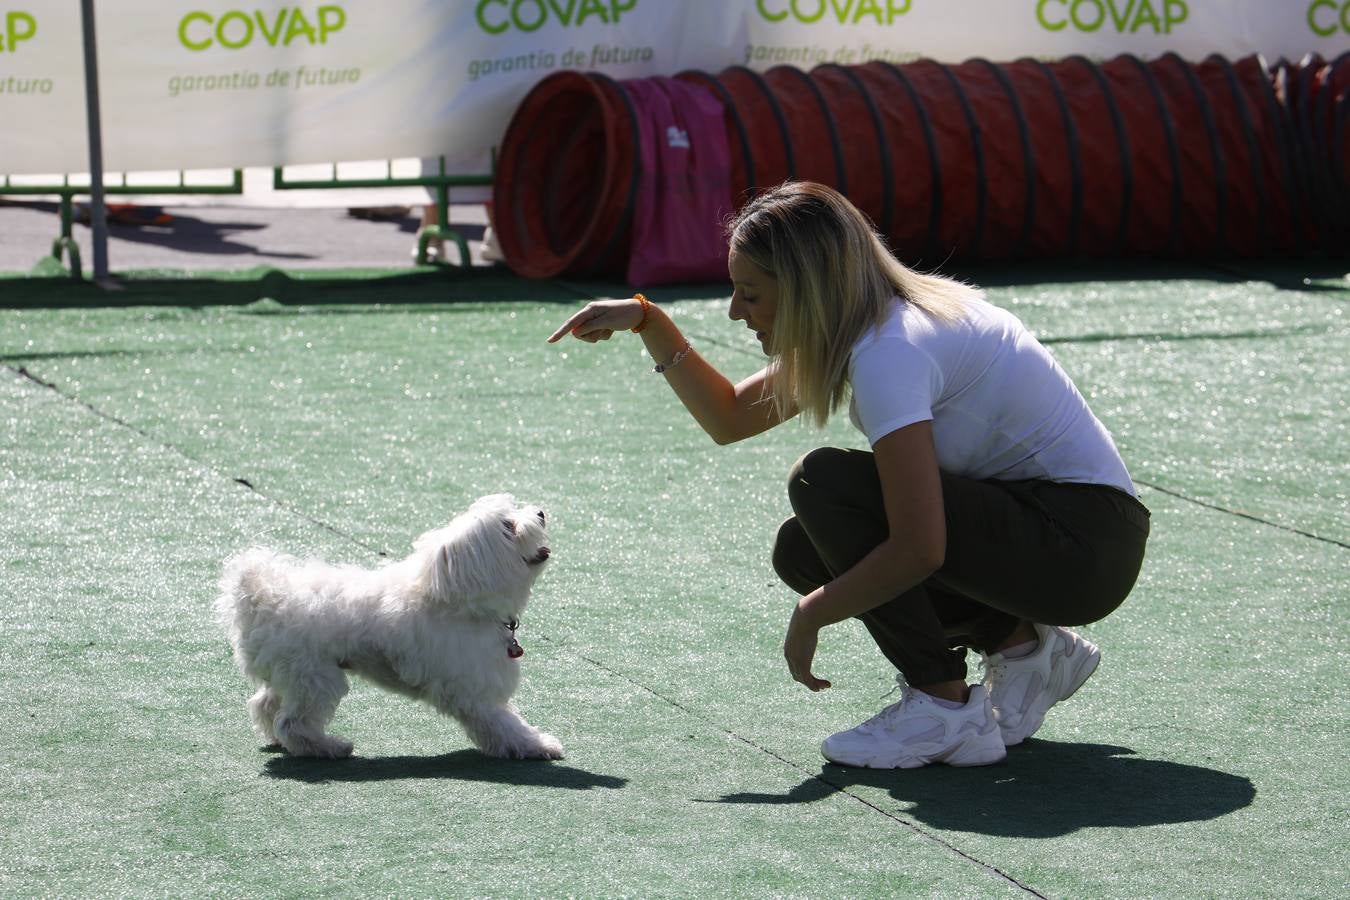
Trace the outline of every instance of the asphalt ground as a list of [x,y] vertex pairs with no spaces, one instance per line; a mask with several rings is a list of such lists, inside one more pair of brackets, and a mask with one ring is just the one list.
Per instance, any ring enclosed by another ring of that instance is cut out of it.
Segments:
[[[816,696],[789,681],[780,645],[793,595],[773,576],[767,549],[788,507],[782,481],[794,458],[818,444],[862,445],[843,420],[820,432],[792,425],[719,449],[693,425],[632,340],[547,346],[543,338],[581,301],[625,291],[619,284],[519,281],[501,270],[270,269],[276,258],[238,252],[236,269],[124,269],[118,294],[56,278],[0,277],[0,746],[0,895],[790,896],[1339,897],[1350,894],[1345,702],[1350,574],[1350,326],[1344,265],[1023,266],[966,271],[1045,340],[1114,434],[1153,514],[1153,538],[1139,585],[1120,611],[1083,631],[1104,650],[1099,673],[1000,766],[873,773],[825,764],[818,741],[878,711],[893,675],[859,626],[845,623],[824,632],[816,671],[836,686]],[[325,764],[262,751],[246,725],[246,686],[208,609],[222,559],[253,541],[360,565],[377,565],[481,495],[506,489],[551,511],[554,556],[524,619],[523,714],[562,739],[569,755],[558,763],[489,761],[434,711],[357,682],[333,725],[357,744],[355,759]],[[762,364],[752,338],[726,319],[722,284],[653,290],[703,354],[735,377]],[[368,236],[320,257],[366,258],[382,225],[331,214],[321,221]],[[247,237],[270,253],[316,253],[301,241],[261,242],[289,213]],[[401,265],[411,237],[396,229],[388,244]],[[128,243],[113,265],[141,265]]]
[[[409,266],[421,219],[420,207],[390,206],[401,213],[377,220],[356,217],[344,206],[287,209],[242,207],[229,205],[137,206],[137,218],[148,219],[156,211],[168,216],[166,222],[135,225],[110,222],[107,248],[110,267],[115,271],[157,269],[197,271],[228,270],[266,266],[295,270],[350,267],[389,268]],[[28,272],[51,255],[53,240],[61,234],[59,207],[54,199],[0,198],[0,272]],[[483,264],[481,242],[487,217],[482,205],[452,205],[449,221],[469,242],[472,264]],[[78,222],[72,228],[86,275],[92,272],[93,245],[90,227]],[[372,191],[346,192],[348,196],[368,198]],[[457,251],[449,246],[449,262],[458,264]],[[359,206],[351,209],[367,210],[379,207]]]

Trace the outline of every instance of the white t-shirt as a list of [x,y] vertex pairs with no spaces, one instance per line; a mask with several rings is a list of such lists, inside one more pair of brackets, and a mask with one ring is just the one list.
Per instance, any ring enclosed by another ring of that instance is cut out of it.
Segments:
[[879,329],[870,329],[852,348],[849,370],[852,393],[850,418],[872,445],[889,433],[919,421],[931,420],[939,467],[945,472],[975,479],[1030,479],[1105,484],[1137,496],[1137,491],[1112,439],[1065,372],[1013,314],[982,300],[970,300],[964,317],[952,323],[935,320],[899,299]]

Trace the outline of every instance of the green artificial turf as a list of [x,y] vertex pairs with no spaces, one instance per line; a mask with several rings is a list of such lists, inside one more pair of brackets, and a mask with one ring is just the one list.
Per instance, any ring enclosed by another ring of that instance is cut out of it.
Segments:
[[[33,278],[0,284],[0,498],[0,895],[791,896],[1339,897],[1350,891],[1344,676],[1350,570],[1347,458],[1350,281],[1329,270],[1160,271],[1026,268],[972,272],[1044,339],[1114,433],[1154,515],[1150,552],[1136,592],[1116,614],[1084,630],[1104,648],[1101,672],[1001,766],[872,773],[824,764],[818,741],[878,710],[893,676],[860,627],[845,623],[824,633],[816,670],[836,686],[815,696],[789,681],[779,649],[793,595],[774,578],[767,550],[787,506],[782,480],[794,458],[819,443],[864,444],[842,419],[821,433],[793,424],[723,449],[697,431],[633,340],[547,345],[543,338],[585,297],[622,291],[617,285],[521,282],[499,273],[251,273],[196,278],[142,272],[106,307],[92,288]],[[375,566],[482,494],[506,489],[550,510],[554,554],[519,633],[527,653],[518,704],[528,719],[562,738],[569,755],[559,763],[489,761],[434,711],[357,683],[333,727],[357,743],[355,759],[324,764],[260,750],[245,721],[246,687],[208,610],[222,559],[253,542]],[[704,354],[734,377],[763,364],[751,336],[726,318],[721,286],[653,291]]]

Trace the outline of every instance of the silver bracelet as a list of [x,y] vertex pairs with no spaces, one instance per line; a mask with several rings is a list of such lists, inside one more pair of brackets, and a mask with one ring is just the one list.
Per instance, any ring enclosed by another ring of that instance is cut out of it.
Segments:
[[686,340],[684,346],[676,352],[669,362],[655,365],[652,371],[657,374],[663,373],[677,366],[692,350],[690,343]]

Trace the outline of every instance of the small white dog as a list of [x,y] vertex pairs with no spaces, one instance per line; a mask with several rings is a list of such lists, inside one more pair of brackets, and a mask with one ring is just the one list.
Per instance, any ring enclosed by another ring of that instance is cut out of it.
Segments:
[[544,511],[503,494],[481,498],[447,526],[421,535],[407,558],[373,570],[306,560],[255,547],[226,561],[215,606],[244,675],[260,686],[247,705],[254,728],[263,740],[299,756],[342,758],[352,754],[352,742],[324,731],[349,687],[346,672],[354,672],[390,690],[424,701],[458,720],[482,752],[497,757],[558,759],[564,755],[560,741],[528,724],[509,702],[520,682],[520,648],[514,633],[534,582],[549,556]]

